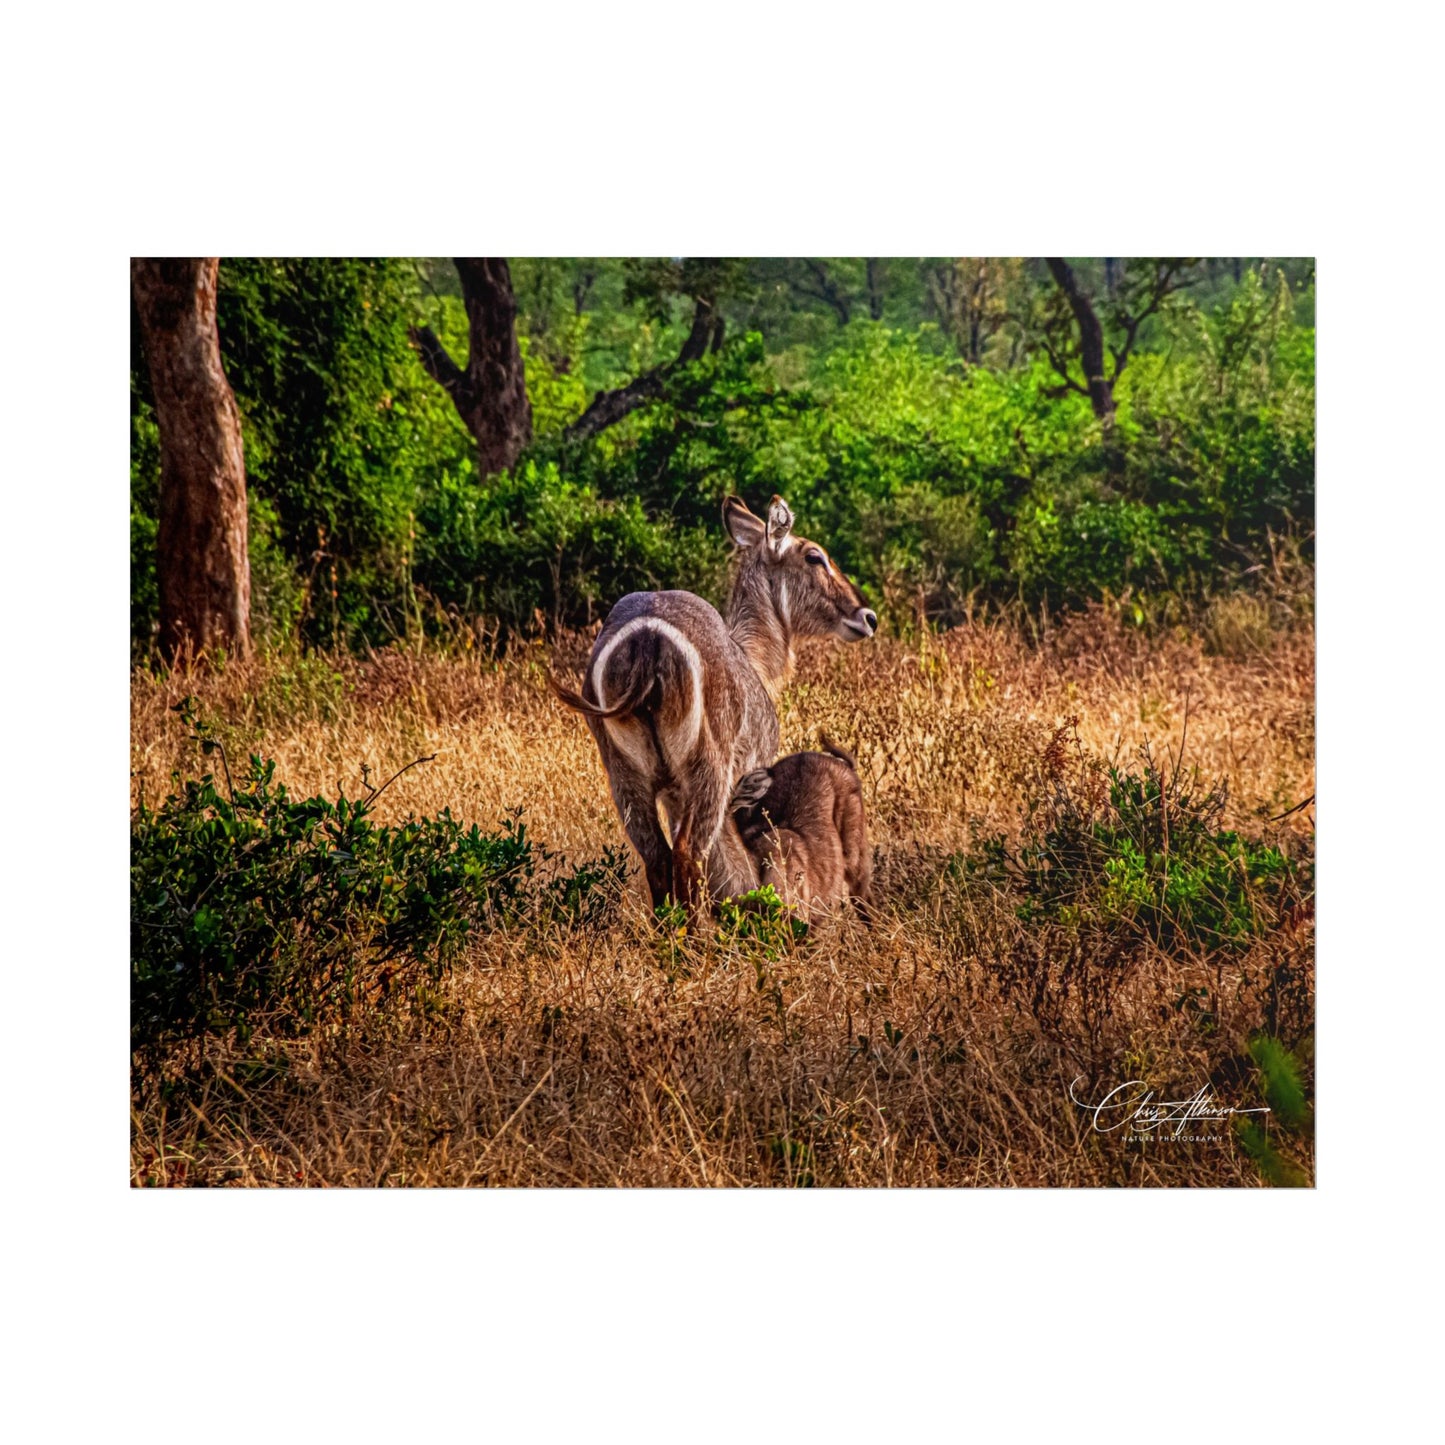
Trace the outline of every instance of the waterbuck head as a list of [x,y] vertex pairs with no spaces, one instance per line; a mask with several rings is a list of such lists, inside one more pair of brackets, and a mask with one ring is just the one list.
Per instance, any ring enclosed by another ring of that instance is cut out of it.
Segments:
[[868,607],[859,589],[843,574],[821,546],[793,533],[793,516],[784,499],[775,495],[769,504],[766,521],[754,515],[739,498],[730,495],[723,504],[724,522],[740,556],[726,619],[735,636],[749,653],[765,681],[772,683],[785,676],[791,665],[793,640],[800,637],[834,636],[851,643],[871,637],[877,629],[877,615]]

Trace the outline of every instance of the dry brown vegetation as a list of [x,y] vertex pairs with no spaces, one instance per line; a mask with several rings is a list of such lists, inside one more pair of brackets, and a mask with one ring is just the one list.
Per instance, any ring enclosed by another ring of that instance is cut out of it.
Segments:
[[[1149,639],[1100,612],[1070,621],[1033,646],[1004,626],[962,628],[921,642],[809,647],[780,705],[784,751],[814,745],[822,731],[858,753],[876,859],[877,920],[871,933],[846,915],[781,951],[666,935],[647,914],[638,877],[598,926],[516,927],[478,936],[427,1011],[392,1010],[342,1032],[215,1046],[204,1082],[133,1100],[132,1180],[138,1184],[347,1185],[1255,1185],[1261,1176],[1235,1142],[1134,1144],[1094,1132],[1066,1094],[1074,1077],[1091,1098],[1125,1079],[1145,1077],[1167,1097],[1184,1097],[1209,1080],[1226,1103],[1259,1102],[1245,1041],[1264,1026],[1308,1050],[1313,1006],[1313,919],[1305,907],[1241,951],[1212,953],[1017,915],[1016,900],[952,865],[989,835],[1017,833],[1024,803],[1079,758],[1060,729],[1073,717],[1085,759],[1132,759],[1142,743],[1175,757],[1187,724],[1184,765],[1228,784],[1227,825],[1307,853],[1314,821],[1309,808],[1269,822],[1314,792],[1313,632],[1306,622],[1273,629],[1242,607],[1200,630]],[[536,646],[497,665],[462,653],[389,651],[372,658],[262,662],[205,676],[133,677],[131,797],[157,800],[200,761],[169,706],[193,692],[235,755],[263,751],[294,793],[356,791],[363,762],[379,777],[431,752],[378,805],[389,818],[442,809],[486,827],[519,805],[541,844],[576,861],[624,844],[590,735],[543,687],[544,668],[579,668],[587,638],[551,651]],[[1294,1140],[1294,1158],[1312,1176],[1309,1142]]]

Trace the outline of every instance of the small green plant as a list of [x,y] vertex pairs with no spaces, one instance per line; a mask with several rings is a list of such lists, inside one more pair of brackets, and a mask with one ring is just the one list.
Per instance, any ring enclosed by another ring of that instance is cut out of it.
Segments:
[[723,900],[720,909],[717,942],[724,946],[745,947],[771,962],[781,958],[806,937],[808,927],[778,895],[772,884]]
[[788,1185],[795,1188],[810,1188],[816,1185],[814,1151],[806,1141],[787,1136],[769,1136],[765,1143],[769,1154],[783,1175]]
[[1267,1034],[1258,1034],[1250,1040],[1249,1052],[1259,1072],[1265,1097],[1275,1119],[1288,1129],[1300,1130],[1309,1126],[1311,1114],[1306,1100],[1303,1063],[1279,1039]]
[[1237,1118],[1234,1125],[1236,1141],[1256,1165],[1264,1181],[1273,1187],[1308,1187],[1311,1182],[1308,1172],[1285,1151],[1300,1142],[1312,1131],[1313,1117],[1307,1101],[1305,1064],[1298,1054],[1273,1035],[1259,1032],[1249,1040],[1249,1055],[1257,1072],[1260,1090],[1270,1112],[1266,1117],[1271,1125],[1277,1126],[1272,1137],[1268,1127],[1254,1118]]

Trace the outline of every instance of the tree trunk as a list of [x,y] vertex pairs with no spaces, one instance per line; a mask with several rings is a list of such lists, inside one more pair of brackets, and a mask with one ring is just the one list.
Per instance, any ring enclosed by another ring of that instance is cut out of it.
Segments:
[[521,354],[516,335],[516,305],[507,262],[501,258],[455,258],[469,324],[469,353],[466,369],[459,368],[430,328],[413,329],[412,337],[426,371],[447,391],[477,445],[479,468],[483,478],[510,469],[532,438],[532,421]]
[[804,264],[813,277],[817,288],[810,293],[805,290],[804,294],[810,294],[833,309],[841,326],[846,327],[851,319],[852,299],[829,274],[826,267],[821,262],[811,258],[804,258]]
[[866,281],[868,293],[870,317],[875,322],[881,321],[883,314],[885,278],[885,262],[879,258],[866,258]]
[[1080,333],[1080,359],[1084,369],[1086,386],[1094,413],[1103,424],[1106,434],[1111,430],[1115,412],[1112,388],[1105,374],[1105,342],[1103,328],[1088,296],[1082,291],[1071,268],[1063,258],[1045,258],[1051,274],[1068,301]]
[[188,647],[200,652],[223,646],[233,655],[248,656],[251,650],[247,502],[240,420],[234,396],[223,370],[216,319],[218,258],[134,258],[131,263],[132,285],[156,410],[161,452],[158,553],[161,650],[171,660]]

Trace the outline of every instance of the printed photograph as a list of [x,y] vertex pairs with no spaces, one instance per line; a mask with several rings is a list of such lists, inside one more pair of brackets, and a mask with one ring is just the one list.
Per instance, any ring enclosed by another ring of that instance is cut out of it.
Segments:
[[1315,262],[1300,257],[132,258],[130,265],[130,1183],[136,1188],[1271,1188],[1315,1185]]

